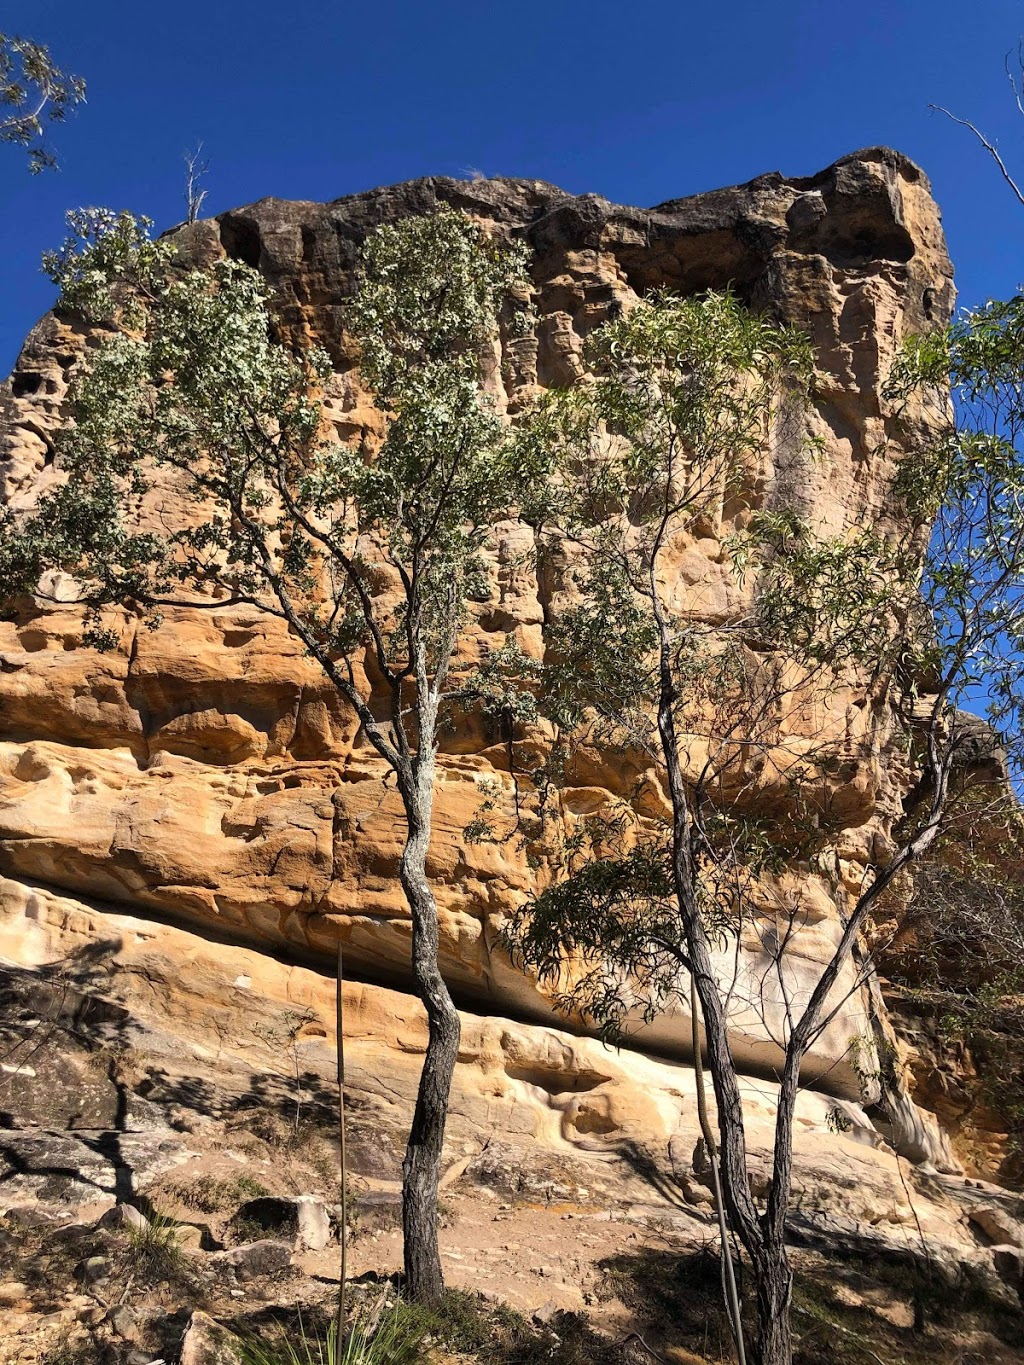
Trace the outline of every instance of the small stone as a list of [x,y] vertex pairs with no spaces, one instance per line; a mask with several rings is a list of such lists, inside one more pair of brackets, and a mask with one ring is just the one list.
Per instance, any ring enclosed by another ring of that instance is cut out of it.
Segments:
[[138,1322],[138,1313],[126,1303],[115,1306],[109,1313],[108,1320],[112,1329],[118,1336],[127,1337],[133,1332]]
[[274,1273],[290,1266],[292,1258],[292,1248],[285,1242],[269,1239],[246,1244],[218,1254],[223,1261],[234,1270],[240,1280],[244,1281],[260,1276]]
[[109,1278],[110,1268],[108,1260],[101,1256],[92,1256],[83,1261],[78,1268],[78,1276],[84,1282],[90,1284],[98,1284]]
[[0,1284],[0,1304],[12,1306],[27,1297],[27,1288],[24,1283],[16,1281],[6,1281]]
[[150,1222],[141,1211],[129,1204],[118,1204],[105,1212],[99,1221],[101,1227],[109,1229],[122,1229],[143,1232],[150,1227]]

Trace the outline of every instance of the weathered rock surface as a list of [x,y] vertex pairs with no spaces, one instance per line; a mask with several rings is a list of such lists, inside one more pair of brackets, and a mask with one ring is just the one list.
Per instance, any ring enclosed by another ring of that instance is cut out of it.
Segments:
[[[0,854],[11,878],[199,926],[206,932],[315,960],[344,936],[350,971],[395,985],[406,983],[410,925],[397,878],[399,797],[351,718],[288,632],[251,610],[170,611],[157,634],[118,618],[119,649],[103,655],[82,647],[82,614],[72,605],[37,605],[0,626]],[[826,531],[892,521],[886,493],[901,448],[880,387],[900,338],[949,316],[952,278],[937,210],[922,172],[896,152],[870,148],[806,179],[767,174],[748,184],[642,210],[524,180],[462,182],[433,177],[321,205],[268,200],[177,231],[183,256],[207,260],[226,252],[261,268],[275,288],[287,332],[325,345],[337,366],[327,402],[340,438],[351,439],[379,422],[362,389],[343,313],[361,241],[379,223],[450,202],[529,242],[534,252],[537,328],[527,337],[504,337],[489,383],[510,413],[539,387],[572,382],[582,373],[585,336],[616,308],[656,285],[684,291],[731,285],[755,306],[808,330],[817,347],[818,375],[808,434],[821,438],[823,455],[812,460],[798,440],[764,452],[759,478],[765,500],[797,507]],[[548,1002],[496,947],[502,916],[549,875],[545,849],[467,842],[462,831],[478,812],[481,784],[494,779],[508,792],[507,758],[501,738],[470,722],[449,737],[441,757],[430,870],[439,889],[444,973],[465,1005],[550,1021]],[[794,744],[830,725],[849,735],[851,759],[834,779],[828,806],[841,827],[835,852],[851,886],[882,849],[907,783],[901,758],[885,744],[886,729],[852,684],[835,692],[824,715],[791,717]],[[0,398],[0,466],[8,499],[28,501],[53,477],[53,435],[83,336],[69,320],[51,314],[34,330]],[[530,653],[542,652],[545,614],[558,609],[559,584],[538,581],[519,556],[530,528],[511,522],[500,529],[491,558],[492,600],[479,608],[467,650],[480,653],[513,634]],[[580,746],[560,814],[566,828],[594,809],[624,801],[649,814],[665,808],[655,770]],[[772,965],[759,936],[743,942],[732,1023],[735,1053],[752,1072],[771,1068],[785,1002],[781,988],[764,996]],[[799,925],[786,966],[788,994],[805,996],[839,931],[835,902],[824,880],[802,874],[783,889]],[[732,589],[721,566],[723,526],[679,550],[679,591],[691,609],[713,621],[730,608]],[[856,991],[816,1045],[808,1067],[836,1091],[857,1099],[864,1081],[850,1061],[851,1042],[870,1033],[866,1003]],[[648,1031],[647,1042],[685,1056],[690,1025],[683,1014]],[[763,803],[776,797],[769,774],[755,784]]]
[[[122,1090],[129,1114],[143,1101],[141,1116],[103,1134],[51,1128],[3,1134],[0,1212],[54,1200],[81,1218],[168,1182],[204,1148],[210,1124],[237,1125],[237,1138],[281,1102],[296,1100],[334,1129],[334,982],[313,969],[285,964],[256,949],[207,941],[197,933],[37,890],[18,912],[0,912],[0,958],[22,964],[8,970],[3,1002],[8,1015],[33,991],[62,1035],[55,1049],[72,1056],[83,1047],[122,1059],[109,1085]],[[651,1205],[656,1190],[677,1191],[658,1214],[710,1218],[703,1187],[708,1175],[692,1163],[699,1132],[692,1067],[615,1049],[553,1028],[466,1013],[447,1136],[444,1187],[458,1178],[509,1196],[595,1208]],[[936,1241],[973,1249],[990,1241],[971,1221],[976,1206],[1012,1223],[1013,1196],[934,1176],[907,1186],[907,1164],[895,1156],[858,1105],[829,1098],[807,1089],[798,1096],[794,1205],[806,1213],[905,1232],[917,1218]],[[344,994],[352,1169],[396,1189],[426,1036],[425,1014],[416,999],[381,986],[347,983]],[[775,1087],[751,1079],[743,1084],[755,1185],[768,1187]],[[119,1025],[92,1022],[91,1002],[123,1010]],[[7,1089],[12,1109],[32,1078],[14,1075]],[[76,994],[66,1005],[66,982]]]
[[[44,1365],[69,1331],[96,1358],[132,1365],[159,1359],[217,1365],[233,1343],[220,1324],[248,1336],[276,1321],[323,1321],[333,1308],[338,1246],[308,1251],[274,1235],[259,1240],[244,1209],[251,1196],[289,1203],[303,1189],[332,1207],[338,1190],[333,979],[250,947],[214,942],[201,933],[46,891],[22,890],[0,916],[0,1048],[29,1035],[31,1018],[47,1021],[34,1056],[5,1079],[6,1104],[16,1113],[44,1056],[61,1056],[78,1075],[91,1075],[98,1106],[108,1090],[118,1100],[109,1130],[77,1129],[68,1097],[60,1097],[38,1127],[0,1133],[0,1264],[17,1269],[0,1288],[2,1365]],[[704,1166],[693,1158],[698,1129],[693,1071],[680,1063],[617,1051],[552,1028],[466,1013],[444,1158],[441,1246],[447,1280],[532,1312],[590,1311],[616,1342],[630,1323],[646,1336],[664,1329],[662,1298],[650,1309],[626,1287],[654,1283],[701,1258],[715,1235]],[[983,1210],[993,1231],[1011,1227],[1017,1200],[992,1186],[931,1175],[896,1157],[857,1106],[807,1091],[800,1095],[796,1128],[793,1239],[798,1275],[875,1296],[880,1312],[914,1316],[907,1296],[926,1271],[933,1292],[956,1302],[965,1284],[987,1304],[992,1335],[973,1336],[977,1360],[1015,1361],[1020,1248],[994,1245],[971,1213]],[[353,982],[345,988],[353,1238],[349,1250],[353,1284],[371,1306],[400,1262],[400,1165],[426,1034],[423,1011],[407,994]],[[173,1284],[162,1267],[145,1273],[126,1229],[105,1227],[114,1201],[134,1203],[176,1224],[181,1260]],[[750,1080],[743,1088],[757,1189],[768,1179],[774,1100],[771,1084]],[[935,1362],[960,1361],[959,1341],[937,1326],[924,1343]]]
[[237,1365],[242,1344],[239,1338],[204,1312],[198,1310],[192,1314],[182,1340],[180,1365]]

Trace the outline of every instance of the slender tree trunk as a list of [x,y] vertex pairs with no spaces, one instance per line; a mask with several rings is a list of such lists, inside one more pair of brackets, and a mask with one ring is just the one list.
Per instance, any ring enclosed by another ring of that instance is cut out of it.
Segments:
[[755,1265],[763,1240],[759,1218],[749,1184],[742,1102],[728,1035],[728,1026],[707,937],[696,900],[692,844],[692,826],[684,777],[679,757],[673,710],[676,700],[669,646],[665,624],[659,620],[662,637],[658,725],[673,812],[672,861],[674,888],[684,932],[692,981],[701,1002],[708,1059],[718,1112],[720,1143],[720,1173],[729,1220]]
[[406,795],[408,835],[400,866],[400,878],[411,909],[413,925],[412,962],[416,991],[428,1012],[428,1041],[403,1168],[403,1218],[405,1276],[408,1294],[417,1301],[433,1304],[440,1300],[444,1287],[438,1242],[438,1189],[445,1127],[461,1032],[461,1021],[438,967],[439,932],[437,906],[424,869],[429,844],[434,770],[433,754],[421,747],[419,767]]
[[[772,1175],[783,1182],[781,1218],[766,1223],[758,1214],[748,1176],[744,1118],[737,1074],[728,1036],[728,1023],[696,897],[691,818],[675,727],[674,711],[676,696],[667,628],[659,613],[661,644],[658,725],[673,812],[672,862],[674,887],[683,924],[693,987],[699,998],[704,1021],[708,1061],[718,1108],[722,1194],[733,1227],[749,1255],[756,1286],[758,1313],[757,1365],[792,1365],[790,1310],[792,1278],[785,1247],[785,1206],[788,1201],[790,1148],[785,1162]],[[782,1119],[791,1139],[791,1115]],[[780,1131],[776,1126],[777,1158]]]
[[763,1252],[755,1264],[756,1292],[758,1319],[757,1365],[792,1365],[792,1342],[790,1321],[793,1280],[782,1231],[766,1240]]
[[343,992],[343,944],[339,929],[337,953],[336,1000],[336,1040],[340,1158],[340,1188],[342,1212],[339,1231],[340,1249],[340,1265],[338,1295],[335,1325],[335,1337],[340,1357],[347,1336],[346,1323],[347,1253],[348,1244],[347,1223],[349,1210],[345,1108],[345,1060]]
[[690,998],[692,1041],[699,1121],[711,1168],[715,1204],[720,1230],[722,1278],[724,1304],[729,1315],[738,1356],[738,1365],[746,1365],[745,1345],[742,1318],[729,1239],[726,1215],[719,1172],[719,1155],[708,1115],[702,1063],[697,991],[692,976]]

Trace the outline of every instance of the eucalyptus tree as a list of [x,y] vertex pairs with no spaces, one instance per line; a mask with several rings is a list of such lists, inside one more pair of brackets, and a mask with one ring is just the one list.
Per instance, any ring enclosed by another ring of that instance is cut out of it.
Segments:
[[[933,432],[942,412],[942,387],[951,364],[976,405],[999,411],[986,433],[956,427],[904,461],[893,495],[902,501],[908,532],[900,537],[864,530],[829,537],[763,496],[765,454],[802,443],[813,356],[801,336],[748,313],[731,296],[711,294],[693,300],[654,296],[592,337],[593,380],[553,397],[537,429],[561,469],[561,491],[548,528],[548,551],[573,583],[577,600],[554,625],[546,707],[564,726],[597,728],[603,738],[656,763],[668,805],[664,818],[626,810],[592,824],[566,854],[566,873],[512,920],[509,941],[526,965],[553,984],[559,1005],[613,1036],[694,996],[699,1003],[716,1106],[722,1196],[730,1227],[749,1258],[757,1298],[756,1358],[764,1365],[790,1362],[792,1274],[786,1251],[795,1105],[808,1054],[873,970],[865,933],[874,910],[898,906],[906,871],[935,844],[963,786],[964,725],[957,707],[983,677],[1008,738],[1017,737],[1022,573],[1021,466],[1006,424],[1020,405],[1021,351],[1014,336],[1008,373],[992,355],[971,354],[990,328],[1001,347],[1018,316],[976,317],[964,329],[909,351],[892,380],[893,403],[922,383],[933,385]],[[886,855],[853,887],[843,879],[837,838],[843,822],[827,797],[834,778],[885,738],[904,747],[917,779]],[[752,1188],[739,1083],[730,1034],[737,1007],[760,1017],[780,1055],[771,1182],[762,1202]],[[805,915],[784,882],[790,868],[830,880],[840,914],[834,949],[809,983],[797,985],[786,975]],[[681,589],[679,556],[698,541],[713,547],[727,586],[713,613],[701,606],[699,585]],[[862,735],[829,717],[830,702],[851,681],[866,702]],[[745,998],[737,967],[743,939],[768,962]],[[782,723],[799,711],[818,717],[815,734]],[[927,554],[929,524],[940,527]]]
[[[379,228],[367,239],[347,323],[360,345],[359,372],[383,418],[383,433],[352,446],[337,443],[326,424],[322,396],[331,368],[323,351],[290,349],[274,339],[273,299],[261,275],[238,261],[221,260],[208,269],[180,268],[171,241],[151,241],[145,221],[94,211],[71,215],[71,238],[46,264],[62,290],[61,303],[107,329],[74,382],[58,458],[67,477],[23,529],[17,556],[73,569],[92,608],[91,640],[110,643],[102,608],[109,603],[145,610],[158,629],[160,607],[185,604],[200,610],[246,602],[285,622],[357,717],[368,741],[395,779],[406,819],[399,872],[412,920],[412,974],[427,1015],[429,1036],[404,1163],[403,1217],[407,1286],[416,1298],[435,1301],[444,1288],[437,1241],[437,1188],[445,1124],[460,1035],[460,1019],[439,968],[438,908],[427,868],[439,732],[451,710],[474,695],[460,651],[471,598],[486,594],[485,554],[495,523],[511,515],[541,475],[517,446],[483,386],[483,350],[497,343],[500,313],[513,287],[524,296],[526,249],[498,244],[463,214],[446,209]],[[177,491],[175,522],[154,529],[132,515],[157,480],[169,477]]]
[[56,158],[45,142],[46,122],[63,122],[76,105],[85,101],[86,87],[83,79],[64,71],[56,65],[48,47],[34,41],[0,32],[0,141],[27,149],[30,171],[34,174],[57,166]]

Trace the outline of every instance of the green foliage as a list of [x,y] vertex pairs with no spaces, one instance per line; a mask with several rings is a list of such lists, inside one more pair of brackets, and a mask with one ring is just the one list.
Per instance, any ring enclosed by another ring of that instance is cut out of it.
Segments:
[[[222,609],[243,602],[284,621],[358,717],[367,740],[396,775],[407,823],[406,857],[419,863],[420,876],[403,878],[414,922],[413,964],[427,1007],[437,1007],[435,907],[423,868],[441,710],[480,700],[450,675],[470,601],[488,595],[483,554],[496,523],[515,514],[547,470],[543,450],[519,448],[485,389],[486,351],[494,355],[506,299],[530,297],[523,248],[502,246],[462,214],[443,208],[370,235],[347,320],[384,423],[357,448],[335,440],[324,395],[334,376],[323,351],[290,347],[263,277],[240,261],[221,260],[207,269],[185,269],[129,215],[72,214],[71,240],[45,263],[62,290],[62,306],[103,327],[105,338],[86,357],[68,395],[72,422],[61,435],[58,455],[68,481],[41,501],[0,551],[0,584],[18,584],[49,567],[74,573],[92,610],[88,642],[102,648],[117,643],[106,606],[146,611],[155,627],[166,605]],[[424,1151],[443,1128],[445,1106],[435,1084],[420,1091],[415,1128]],[[424,1206],[420,1237],[433,1229],[430,1189],[411,1186]],[[385,719],[370,699],[378,683],[390,694]],[[172,511],[161,514],[157,490],[173,488]],[[434,1244],[433,1279],[441,1269]]]
[[836,672],[845,666],[872,664],[881,672],[903,656],[907,645],[899,625],[908,597],[908,583],[915,582],[922,553],[914,542],[895,541],[873,528],[858,527],[846,534],[821,536],[789,509],[773,509],[755,513],[747,529],[729,538],[729,550],[740,581],[756,573],[757,600],[753,636],[761,646],[783,653],[787,660]]
[[584,1317],[570,1312],[560,1313],[551,1328],[538,1326],[506,1304],[489,1305],[477,1293],[448,1289],[435,1310],[411,1305],[411,1311],[417,1314],[429,1342],[485,1365],[599,1365],[616,1365],[622,1356],[617,1348],[591,1330]]
[[[955,813],[929,856],[915,871],[912,882],[900,889],[901,901],[891,912],[900,919],[900,935],[885,956],[884,973],[908,997],[911,1007],[936,1023],[937,1043],[968,1050],[973,1065],[963,1067],[962,1088],[998,1115],[1008,1134],[1011,1161],[999,1172],[1003,1182],[1019,1183],[1024,1153],[1024,1016],[1019,1005],[1024,995],[1024,817],[1013,793],[976,782],[960,796]],[[971,1129],[970,1109],[963,1117],[964,1128]]]
[[[920,585],[929,628],[918,635],[915,666],[949,705],[985,706],[1015,766],[1019,763],[1024,645],[1024,461],[1021,443],[1024,436],[1024,294],[963,313],[949,328],[909,341],[895,364],[887,392],[898,406],[918,391],[949,417],[937,438],[901,465],[896,487],[909,514],[932,532]],[[946,386],[952,386],[953,408],[946,407]]]
[[298,1334],[284,1335],[268,1340],[251,1339],[245,1342],[242,1351],[242,1365],[413,1365],[423,1359],[422,1346],[426,1333],[418,1311],[399,1300],[388,1307],[381,1305],[353,1323],[343,1344],[338,1342],[335,1324],[331,1324],[325,1333],[308,1332],[300,1322]]
[[401,1365],[426,1359],[432,1347],[489,1365],[613,1365],[620,1358],[617,1349],[594,1334],[583,1319],[572,1313],[560,1314],[554,1330],[537,1326],[505,1304],[489,1305],[477,1294],[448,1289],[434,1309],[400,1299],[387,1307],[380,1303],[363,1311],[356,1321],[345,1349],[337,1350],[333,1326],[325,1333],[313,1332],[300,1325],[297,1332],[266,1340],[248,1340],[243,1348],[242,1365]]
[[0,32],[0,141],[27,149],[30,172],[34,174],[57,166],[56,158],[45,144],[45,122],[62,122],[78,103],[85,102],[85,81],[56,67],[48,47],[30,40]]
[[269,1195],[271,1191],[260,1182],[245,1174],[223,1179],[204,1173],[190,1180],[172,1182],[164,1187],[167,1194],[189,1208],[208,1213],[234,1208],[248,1199]]
[[154,1280],[164,1280],[178,1277],[184,1268],[184,1256],[178,1241],[179,1234],[177,1222],[155,1211],[142,1228],[128,1225],[127,1234],[129,1259],[133,1270],[143,1279]]
[[[362,366],[388,422],[377,448],[344,447],[330,438],[321,395],[331,367],[319,350],[291,351],[276,339],[269,289],[259,273],[236,261],[220,261],[208,270],[171,270],[171,246],[150,241],[146,221],[95,210],[70,215],[71,239],[45,263],[62,290],[61,305],[116,329],[89,357],[69,396],[74,421],[61,438],[60,460],[70,477],[23,532],[7,578],[23,563],[62,564],[82,577],[94,606],[120,601],[152,607],[216,595],[220,602],[250,602],[285,619],[357,709],[361,702],[346,655],[369,643],[387,679],[446,671],[467,599],[480,588],[480,554],[496,521],[509,515],[544,473],[539,451],[531,462],[512,440],[482,387],[480,352],[497,338],[501,303],[511,290],[526,291],[523,250],[500,248],[459,212],[445,209],[371,235],[349,321],[361,347]],[[170,468],[185,508],[175,523],[155,533],[132,524],[131,510],[155,485],[161,468]],[[401,592],[385,607],[371,568],[375,548],[384,554]],[[92,642],[110,643],[97,626]]]
[[[543,714],[563,730],[644,756],[658,769],[666,761],[657,709],[666,699],[690,776],[691,886],[704,934],[713,941],[738,930],[757,877],[781,871],[789,857],[809,855],[819,826],[821,778],[843,737],[793,760],[778,729],[782,707],[809,704],[829,687],[840,664],[878,654],[879,632],[893,614],[893,556],[877,537],[821,538],[786,509],[762,507],[760,460],[771,439],[807,448],[802,414],[809,392],[813,357],[805,337],[750,313],[729,293],[684,298],[653,294],[595,332],[588,347],[595,378],[549,397],[522,437],[554,453],[555,476],[542,523],[548,570],[574,589],[569,606],[552,615],[539,697]],[[566,876],[511,918],[507,939],[524,963],[560,990],[559,1003],[613,1037],[631,1013],[649,1020],[675,998],[689,951],[670,864],[669,829],[628,819],[616,829],[608,818],[588,849],[565,842]],[[696,541],[715,541],[732,580],[734,606],[724,619],[712,620],[679,589],[678,554]],[[787,771],[790,804],[769,820],[743,803],[747,775],[774,765]]]
[[654,665],[664,624],[681,663],[686,655],[694,675],[721,646],[696,615],[674,607],[666,562],[688,537],[726,537],[725,518],[751,502],[757,483],[756,460],[782,411],[797,413],[810,381],[811,351],[803,336],[751,314],[730,293],[681,298],[659,292],[597,330],[588,343],[594,381],[550,396],[524,439],[555,452],[558,479],[546,510],[548,555],[565,565],[579,599],[553,626],[550,645],[557,664],[549,681],[549,714],[567,726],[592,707],[640,739],[650,728],[646,704],[657,690]]
[[59,307],[95,322],[146,325],[145,303],[153,301],[175,253],[171,242],[151,239],[152,219],[102,208],[85,208],[69,211],[66,217],[69,235],[60,249],[43,253],[43,270],[60,290]]
[[545,982],[555,985],[554,1005],[565,1013],[581,1015],[607,1039],[618,1038],[628,1012],[640,1008],[648,1021],[678,995],[680,966],[687,959],[666,852],[661,845],[636,848],[624,857],[589,858],[574,872],[510,915],[504,938],[513,956]]

